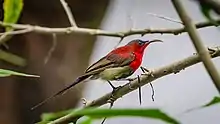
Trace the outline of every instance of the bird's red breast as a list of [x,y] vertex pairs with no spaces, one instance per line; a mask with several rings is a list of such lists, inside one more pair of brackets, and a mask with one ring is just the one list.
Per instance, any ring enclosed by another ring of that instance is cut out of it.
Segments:
[[125,47],[120,47],[114,50],[107,55],[108,56],[113,55],[113,54],[118,56],[117,59],[126,60],[130,61],[130,63],[128,65],[133,69],[131,70],[136,71],[138,69],[142,62],[143,52],[144,51],[137,50],[133,48],[135,46],[127,46]]
[[134,70],[132,71],[136,71],[139,67],[141,65],[142,61],[143,54],[135,53],[134,53],[135,55],[135,59],[131,62],[129,66]]

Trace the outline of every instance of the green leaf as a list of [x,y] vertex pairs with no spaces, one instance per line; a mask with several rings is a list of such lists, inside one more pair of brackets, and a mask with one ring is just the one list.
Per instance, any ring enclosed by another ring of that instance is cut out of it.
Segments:
[[216,96],[211,100],[211,101],[201,106],[194,108],[190,109],[183,113],[186,113],[199,109],[206,107],[213,106],[211,105],[219,104],[220,102],[220,97]]
[[13,71],[4,69],[0,69],[0,77],[5,77],[14,75],[19,76],[32,77],[41,77],[37,75],[32,75],[18,72]]
[[213,19],[210,13],[212,9],[209,5],[206,4],[201,2],[200,4],[200,8],[203,14],[210,22],[216,26],[220,25],[214,20],[216,19]]
[[[3,4],[4,13],[4,17],[3,22],[8,23],[16,23],[18,20],[20,16],[21,10],[22,12],[23,4],[23,0],[4,0],[4,6]],[[7,27],[6,30],[7,31],[11,30],[11,28],[9,27]]]
[[[106,117],[120,117],[124,116],[141,117],[157,119],[170,123],[175,124],[179,124],[179,122],[174,119],[170,117],[166,114],[162,112],[158,109],[107,109],[89,108],[85,108],[87,109],[75,110],[71,111],[68,113],[67,111],[69,117],[84,116],[88,116],[92,118],[96,118],[100,119]],[[48,122],[49,116],[51,117],[55,117],[56,113],[52,113],[54,114],[51,116],[51,114],[45,114],[44,116],[45,118],[47,115],[47,119],[43,118],[45,119],[41,122],[39,123],[43,123]],[[57,116],[58,118],[64,116],[64,115],[60,116]],[[57,114],[60,115],[60,113]],[[57,118],[52,118],[55,119]],[[52,121],[51,119],[50,121]]]
[[75,110],[71,109],[70,110],[66,110],[54,113],[45,113],[41,115],[41,120],[45,122],[48,122],[56,119],[66,115],[76,110],[74,109]]
[[92,118],[88,117],[87,116],[84,120],[79,123],[80,124],[92,124]]
[[206,104],[202,106],[203,107],[201,108],[206,107],[217,104],[218,103],[220,103],[220,97],[215,96],[211,101]]

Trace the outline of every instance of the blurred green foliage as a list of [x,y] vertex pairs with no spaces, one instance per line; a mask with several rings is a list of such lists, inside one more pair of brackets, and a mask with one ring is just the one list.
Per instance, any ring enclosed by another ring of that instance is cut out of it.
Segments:
[[142,117],[147,118],[158,119],[168,123],[177,124],[179,124],[179,122],[161,111],[162,110],[156,109],[109,109],[91,108],[84,108],[86,109],[70,110],[64,111],[56,113],[46,113],[42,115],[42,121],[37,124],[44,124],[54,120],[61,117],[61,115],[64,116],[68,114],[68,117],[74,117],[72,118],[79,116],[87,116],[91,118],[89,118],[84,120],[83,123],[90,124],[92,120],[90,119],[99,119],[107,117],[120,117],[124,116],[135,117]]
[[4,69],[0,69],[0,77],[4,77],[11,76],[16,75],[14,76],[19,76],[32,77],[40,77],[36,75],[33,75],[22,73],[9,70]]
[[[18,20],[20,16],[23,6],[23,0],[4,0],[3,8],[4,10],[4,17],[3,22],[8,23],[16,23]],[[9,27],[7,27],[6,30],[7,31],[11,30],[11,28]]]

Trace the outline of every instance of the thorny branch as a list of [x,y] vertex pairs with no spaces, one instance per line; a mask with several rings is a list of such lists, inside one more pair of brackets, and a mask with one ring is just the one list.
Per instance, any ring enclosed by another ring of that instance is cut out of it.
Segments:
[[[155,33],[164,34],[171,34],[178,35],[178,34],[186,32],[185,28],[183,27],[179,28],[167,29],[163,28],[159,29],[148,28],[144,29],[131,29],[127,31],[113,32],[103,30],[99,29],[83,28],[79,27],[77,28],[73,27],[59,28],[55,28],[43,27],[34,25],[22,24],[15,24],[5,23],[1,21],[0,22],[0,26],[7,27],[11,27],[16,30],[15,31],[0,33],[0,35],[4,35],[2,34],[7,33],[7,35],[13,35],[22,34],[30,32],[40,33],[47,34],[54,34],[52,33],[59,34],[74,34],[74,33],[90,35],[103,36],[116,37],[123,38],[132,35],[142,35],[142,36],[146,34],[157,34]],[[197,29],[213,26],[216,26],[212,24],[214,23],[209,22],[200,22],[195,25]],[[216,20],[216,21],[220,23],[220,20]],[[19,30],[23,30],[24,31],[19,31]]]
[[77,25],[73,16],[71,10],[65,0],[60,0],[61,3],[67,15],[70,22],[71,26],[77,28]]
[[[140,77],[140,82],[139,84],[138,79],[131,81],[129,85],[127,84],[123,86],[118,90],[112,94],[113,93],[108,93],[105,95],[95,100],[94,100],[86,105],[85,108],[90,107],[98,107],[108,103],[108,99],[113,95],[114,95],[115,100],[137,89],[139,86],[140,85],[142,86],[147,84],[157,79],[162,77],[173,73],[175,74],[186,68],[201,62],[200,58],[198,54],[194,55],[193,55],[179,61],[174,62],[166,66],[162,67],[152,70],[152,74],[142,75]],[[73,122],[77,121],[80,117],[79,116],[77,117],[74,116],[70,113],[56,120],[49,122],[49,124],[53,124],[66,123]],[[211,49],[211,48],[208,49],[211,56],[213,58],[220,56],[220,46],[216,47]],[[131,86],[132,88],[129,87]]]

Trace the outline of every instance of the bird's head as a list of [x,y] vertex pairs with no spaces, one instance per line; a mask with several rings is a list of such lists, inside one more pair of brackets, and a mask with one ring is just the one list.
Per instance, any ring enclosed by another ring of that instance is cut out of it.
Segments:
[[143,53],[146,47],[150,44],[154,42],[162,42],[162,41],[157,39],[149,41],[150,40],[144,41],[143,41],[139,39],[136,39],[131,41],[126,45],[129,46],[130,46],[133,51]]

